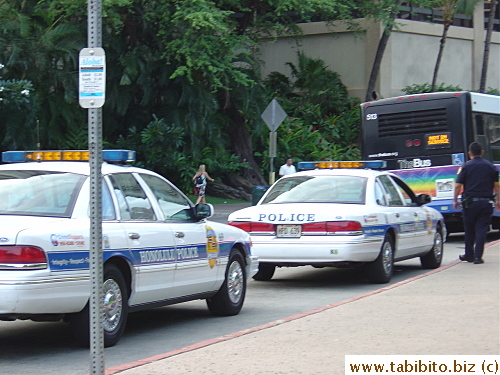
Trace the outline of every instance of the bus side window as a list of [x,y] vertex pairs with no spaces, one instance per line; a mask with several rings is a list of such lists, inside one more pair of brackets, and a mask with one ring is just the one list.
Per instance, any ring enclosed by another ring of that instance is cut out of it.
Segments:
[[500,162],[500,116],[496,115],[489,115],[487,120],[488,128],[489,141],[489,145],[491,149],[491,160],[497,163]]

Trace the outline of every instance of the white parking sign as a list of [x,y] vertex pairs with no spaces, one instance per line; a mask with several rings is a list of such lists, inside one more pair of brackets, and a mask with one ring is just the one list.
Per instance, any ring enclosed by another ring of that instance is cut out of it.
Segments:
[[104,49],[96,47],[97,48],[85,48],[80,51],[79,60],[79,103],[82,108],[98,108],[102,107],[105,101],[105,87],[106,73],[105,54]]

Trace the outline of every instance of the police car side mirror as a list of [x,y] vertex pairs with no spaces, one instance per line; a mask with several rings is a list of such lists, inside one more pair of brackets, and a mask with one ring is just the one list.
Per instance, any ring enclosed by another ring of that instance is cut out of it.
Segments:
[[420,194],[416,197],[417,199],[417,204],[420,206],[430,203],[432,200],[431,196],[427,194]]
[[214,213],[214,209],[212,204],[199,204],[194,207],[195,217],[198,219],[202,219],[211,217]]

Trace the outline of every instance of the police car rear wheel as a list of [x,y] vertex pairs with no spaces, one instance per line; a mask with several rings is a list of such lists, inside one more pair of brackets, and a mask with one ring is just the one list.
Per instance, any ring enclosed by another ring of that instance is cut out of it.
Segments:
[[259,264],[258,272],[252,278],[258,281],[270,281],[273,276],[275,272],[276,266],[267,264],[261,264],[263,263]]
[[441,265],[443,254],[443,237],[440,227],[436,232],[434,237],[434,241],[432,249],[425,255],[420,258],[422,267],[425,269],[433,269],[437,268]]
[[207,300],[207,305],[211,313],[218,316],[229,316],[236,315],[241,311],[246,293],[246,274],[244,261],[240,252],[236,250],[233,250],[230,255],[228,264],[226,268],[225,279],[223,284],[215,296]]
[[394,262],[394,243],[393,239],[390,235],[386,235],[380,251],[379,255],[375,261],[367,265],[367,275],[370,282],[380,284],[384,283],[388,283],[391,279],[393,274]]
[[[104,346],[109,347],[114,346],[120,339],[125,328],[128,313],[127,290],[126,283],[124,278],[117,266],[110,264],[105,266],[104,271],[104,277],[102,301],[103,305],[103,310]],[[72,315],[70,318],[70,323],[75,339],[80,346],[89,346],[90,340],[89,302],[86,306],[81,312]]]

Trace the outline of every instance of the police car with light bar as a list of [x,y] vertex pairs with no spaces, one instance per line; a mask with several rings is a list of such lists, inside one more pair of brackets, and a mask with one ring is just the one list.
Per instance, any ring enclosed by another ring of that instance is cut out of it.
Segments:
[[348,161],[328,161],[324,162],[302,162],[297,165],[302,171],[282,177],[269,188],[257,205],[237,211],[229,215],[229,224],[247,231],[252,236],[253,252],[259,259],[259,270],[253,279],[264,281],[272,278],[277,267],[289,267],[309,265],[316,267],[328,267],[365,266],[367,280],[376,283],[388,283],[393,275],[394,262],[419,257],[424,268],[437,268],[441,265],[446,229],[442,215],[435,209],[425,206],[431,199],[429,195],[417,195],[397,176],[372,168],[383,168],[383,161],[356,162]]
[[[104,279],[102,292],[104,341],[106,347],[117,343],[123,332],[129,312],[196,299],[205,299],[212,314],[225,316],[238,314],[243,306],[246,290],[246,279],[257,270],[257,258],[251,254],[251,242],[249,234],[239,229],[207,220],[214,213],[211,204],[194,205],[187,197],[165,178],[151,171],[130,166],[111,164],[135,161],[135,152],[126,150],[104,150],[102,170],[102,238]],[[75,160],[88,160],[88,151],[11,151],[2,153],[3,162],[11,164],[0,165],[0,320],[30,319],[36,321],[64,320],[70,323],[76,339],[80,344],[89,345],[89,297],[90,293],[89,262],[90,239],[89,196],[89,163]]]

